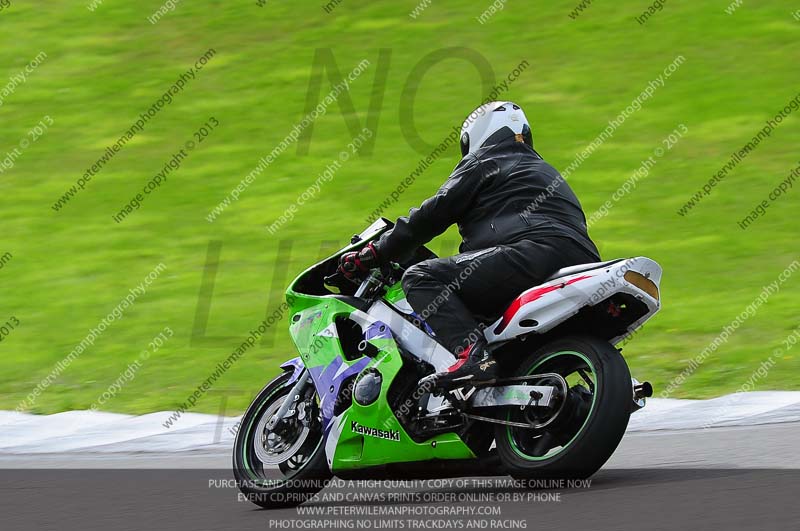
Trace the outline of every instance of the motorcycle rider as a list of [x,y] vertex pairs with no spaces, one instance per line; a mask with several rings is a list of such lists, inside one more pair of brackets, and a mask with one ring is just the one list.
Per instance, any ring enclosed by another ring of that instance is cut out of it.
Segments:
[[490,352],[476,314],[496,317],[523,291],[542,282],[555,271],[567,266],[600,261],[598,250],[588,235],[585,216],[577,197],[561,175],[534,150],[531,127],[522,109],[511,101],[495,101],[480,106],[467,117],[461,128],[461,160],[437,193],[399,219],[394,227],[375,242],[356,252],[347,253],[340,258],[340,271],[350,278],[358,271],[367,271],[390,261],[402,262],[416,249],[442,233],[453,224],[457,224],[463,241],[456,256],[426,260],[409,268],[401,280],[410,306],[427,321],[438,342],[457,355],[457,362],[446,371],[424,378],[419,384],[432,383],[439,389],[450,389],[469,384],[493,383],[497,376],[497,365]]

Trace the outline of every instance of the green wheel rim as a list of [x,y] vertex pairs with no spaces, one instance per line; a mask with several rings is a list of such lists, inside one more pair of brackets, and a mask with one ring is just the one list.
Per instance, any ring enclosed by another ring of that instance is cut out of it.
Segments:
[[[539,367],[546,362],[557,357],[564,355],[569,355],[577,357],[585,361],[594,379],[594,383],[595,389],[592,395],[592,401],[589,411],[580,427],[570,440],[554,453],[542,456],[532,456],[526,453],[519,448],[514,438],[511,425],[507,427],[506,433],[510,446],[518,456],[526,460],[533,461],[542,461],[550,459],[560,454],[572,445],[573,442],[580,436],[594,412],[597,396],[600,391],[600,384],[597,378],[597,373],[592,362],[584,354],[574,351],[560,351],[551,354],[540,360],[529,370],[528,374],[532,374]],[[507,420],[510,420],[511,413],[508,413]]]

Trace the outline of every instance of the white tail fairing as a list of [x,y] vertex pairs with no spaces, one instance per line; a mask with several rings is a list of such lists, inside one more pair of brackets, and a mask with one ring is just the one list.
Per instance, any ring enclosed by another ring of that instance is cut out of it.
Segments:
[[628,325],[625,332],[609,340],[614,345],[633,332],[660,309],[660,285],[662,269],[655,261],[645,257],[638,257],[624,260],[564,268],[552,276],[553,280],[525,291],[513,302],[500,318],[486,329],[485,334],[490,343],[507,341],[526,334],[547,332],[577,314],[581,309],[599,304],[620,293],[628,294],[645,306],[642,315]]

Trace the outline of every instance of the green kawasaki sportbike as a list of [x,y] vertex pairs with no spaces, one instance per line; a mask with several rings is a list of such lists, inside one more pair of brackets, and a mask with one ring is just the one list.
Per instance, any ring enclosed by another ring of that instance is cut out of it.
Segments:
[[499,364],[501,379],[491,386],[477,388],[469,386],[441,394],[417,386],[422,377],[448,368],[456,357],[437,342],[434,333],[407,303],[399,281],[405,268],[435,255],[421,247],[410,262],[374,271],[357,284],[336,274],[340,254],[358,249],[391,227],[391,222],[382,218],[351,240],[350,246],[303,272],[287,290],[291,334],[300,356],[282,364],[283,373],[264,387],[244,414],[235,441],[233,463],[235,476],[248,499],[266,508],[298,505],[319,491],[333,474],[342,477],[434,477],[505,473],[518,478],[588,477],[608,460],[621,440],[632,412],[644,406],[644,398],[653,394],[650,385],[633,380],[617,345],[659,310],[661,268],[653,260],[642,257],[574,266],[557,271],[543,284],[522,292],[503,314],[486,321],[484,333]]

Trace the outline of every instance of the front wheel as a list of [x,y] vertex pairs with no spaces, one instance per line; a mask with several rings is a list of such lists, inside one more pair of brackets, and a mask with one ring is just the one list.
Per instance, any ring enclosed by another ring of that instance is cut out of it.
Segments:
[[316,494],[331,477],[325,456],[321,414],[313,385],[309,384],[293,409],[293,413],[281,424],[270,430],[266,425],[287,398],[292,386],[288,383],[290,373],[285,373],[269,383],[258,395],[243,416],[234,442],[233,471],[239,488],[248,500],[264,508],[279,508],[299,505]]
[[509,424],[496,426],[495,434],[498,453],[509,474],[519,479],[546,478],[587,478],[598,470],[610,457],[620,442],[628,424],[632,394],[630,372],[620,352],[607,342],[591,337],[568,337],[549,343],[534,353],[520,365],[513,376],[540,375],[530,382],[542,385],[555,385],[562,390],[556,393],[551,407],[544,411],[540,408],[513,409],[503,417]]

